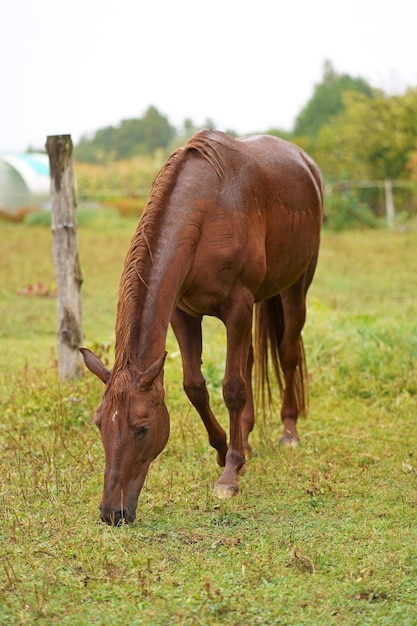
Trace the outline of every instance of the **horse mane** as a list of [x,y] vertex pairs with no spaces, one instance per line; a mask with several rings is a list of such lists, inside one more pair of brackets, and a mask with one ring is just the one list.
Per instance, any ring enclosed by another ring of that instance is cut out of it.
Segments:
[[217,145],[225,143],[227,135],[217,131],[203,130],[196,134],[182,147],[173,152],[155,178],[144,211],[130,245],[125,261],[120,283],[117,309],[116,328],[115,362],[113,372],[122,370],[131,361],[132,356],[128,347],[133,347],[140,330],[140,319],[138,313],[143,297],[144,290],[148,290],[146,279],[149,268],[153,263],[152,250],[152,244],[157,234],[157,225],[166,203],[176,183],[180,171],[189,153],[194,152],[207,161],[221,179],[225,176],[221,155],[218,150]]
[[225,172],[222,161],[223,161],[222,157],[218,150],[218,145],[224,145],[230,138],[226,135],[218,131],[210,130],[206,129],[194,135],[183,148],[187,151],[194,150],[210,164],[221,180],[225,177]]

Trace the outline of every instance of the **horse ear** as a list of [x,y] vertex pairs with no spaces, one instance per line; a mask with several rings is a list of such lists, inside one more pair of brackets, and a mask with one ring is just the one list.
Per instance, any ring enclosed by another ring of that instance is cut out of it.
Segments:
[[144,372],[140,374],[139,381],[139,390],[143,391],[149,389],[155,380],[162,370],[167,354],[166,350],[162,356],[156,361]]
[[85,364],[89,370],[99,378],[106,384],[110,377],[111,371],[107,369],[98,357],[91,351],[85,348],[79,348],[80,351],[83,357]]

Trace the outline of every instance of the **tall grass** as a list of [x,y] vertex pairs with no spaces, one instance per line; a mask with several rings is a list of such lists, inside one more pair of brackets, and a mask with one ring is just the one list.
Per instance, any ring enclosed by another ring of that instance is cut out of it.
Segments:
[[[51,297],[19,294],[28,284],[53,285],[50,231],[42,227],[2,224],[0,230],[2,257],[0,288],[0,403],[2,418],[0,422],[0,622],[15,624],[233,624],[416,625],[417,561],[416,507],[417,503],[417,311],[416,232],[385,232],[324,234],[318,271],[310,293],[308,317],[304,335],[311,380],[310,416],[300,423],[301,445],[293,450],[279,448],[280,420],[260,415],[252,440],[254,449],[246,474],[240,478],[241,496],[225,503],[212,498],[211,488],[219,472],[203,427],[182,392],[180,357],[171,333],[168,339],[169,357],[166,368],[167,402],[171,413],[172,433],[165,452],[154,462],[139,501],[137,522],[117,529],[100,524],[97,507],[102,489],[103,450],[91,418],[102,393],[101,384],[88,374],[78,383],[58,383],[55,365],[56,301]],[[135,222],[115,218],[92,220],[79,229],[79,244],[84,277],[83,293],[85,345],[102,350],[111,365],[116,296],[123,259]],[[223,328],[213,319],[205,324],[204,364],[214,406],[223,424],[228,424],[220,393],[225,347]]]

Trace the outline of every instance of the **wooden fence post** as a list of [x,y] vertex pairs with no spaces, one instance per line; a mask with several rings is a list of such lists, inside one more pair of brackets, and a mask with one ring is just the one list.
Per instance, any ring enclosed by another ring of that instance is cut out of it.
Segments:
[[395,212],[393,192],[392,185],[392,180],[386,178],[384,182],[385,194],[385,200],[386,208],[387,222],[388,228],[393,228],[395,219]]
[[51,185],[50,189],[52,212],[53,253],[57,286],[58,308],[57,342],[58,346],[58,374],[60,379],[71,379],[79,377],[82,371],[82,360],[79,350],[83,340],[82,325],[81,286],[82,278],[78,252],[76,222],[76,206],[72,164],[72,141],[70,135],[47,136],[46,148],[50,163]]

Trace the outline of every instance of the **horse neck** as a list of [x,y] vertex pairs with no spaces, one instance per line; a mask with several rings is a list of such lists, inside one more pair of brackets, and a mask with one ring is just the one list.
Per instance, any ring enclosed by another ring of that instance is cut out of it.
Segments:
[[[116,326],[116,340],[115,369],[122,368],[127,365],[134,364],[143,371],[162,355],[165,349],[166,337],[171,315],[177,300],[179,290],[186,275],[189,264],[189,257],[184,249],[183,225],[178,218],[173,229],[172,222],[166,227],[161,219],[156,230],[158,235],[146,232],[146,225],[140,224],[133,239],[126,258],[120,284]],[[188,237],[187,244],[191,244]]]
[[164,351],[169,322],[181,288],[191,264],[199,232],[198,218],[196,214],[189,216],[187,198],[183,196],[179,180],[189,150],[195,150],[212,167],[217,176],[222,177],[223,171],[217,152],[216,143],[210,142],[206,131],[196,135],[185,146],[172,154],[156,178],[146,207],[127,255],[120,285],[116,330],[116,354],[115,367],[122,367],[127,363],[136,362],[140,369],[150,366]]

